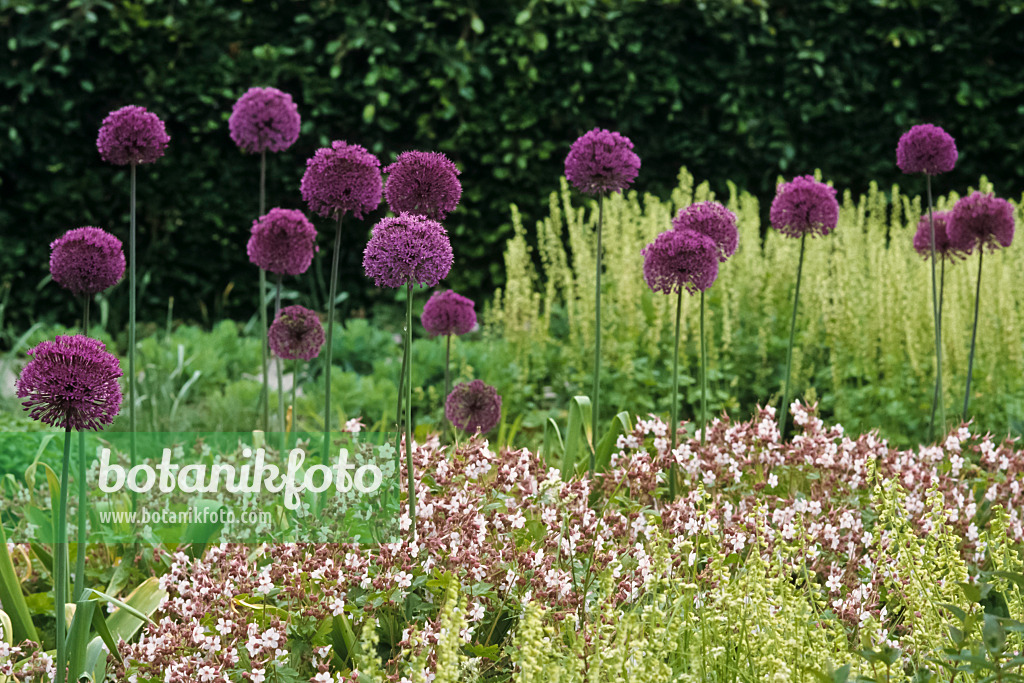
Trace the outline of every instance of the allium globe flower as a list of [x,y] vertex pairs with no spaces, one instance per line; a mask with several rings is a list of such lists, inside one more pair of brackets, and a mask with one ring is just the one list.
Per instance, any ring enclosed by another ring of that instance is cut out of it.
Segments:
[[456,385],[447,397],[445,404],[445,415],[450,422],[461,430],[471,433],[486,433],[495,427],[500,420],[502,400],[496,389],[480,380],[474,380]]
[[31,358],[22,371],[15,385],[17,397],[24,399],[23,404],[32,418],[62,429],[81,430],[87,429],[98,430],[114,421],[121,404],[122,396],[118,378],[123,375],[117,358],[108,352],[101,341],[82,335],[56,336],[56,341],[43,341],[27,353]]
[[307,162],[307,168],[301,180],[301,194],[312,212],[324,217],[340,216],[350,212],[357,218],[362,218],[367,213],[377,208],[381,201],[383,186],[379,160],[362,146],[335,140],[330,148],[319,148]]
[[383,218],[374,228],[364,253],[363,264],[366,275],[374,280],[378,287],[399,288],[413,283],[432,288],[450,272],[453,262],[453,253],[447,232],[440,223],[415,214],[404,213],[396,217]]
[[234,103],[228,123],[230,135],[237,146],[247,153],[257,153],[265,151],[276,152],[282,151],[293,145],[299,136],[301,121],[296,105],[290,95],[272,87],[264,88],[252,87]]
[[435,292],[425,304],[421,318],[422,325],[431,337],[442,335],[462,335],[471,331],[476,324],[477,320],[473,301],[451,290],[447,290],[443,292]]
[[653,291],[668,294],[685,290],[693,294],[710,288],[718,276],[719,249],[712,237],[690,230],[669,230],[658,235],[653,243],[647,245],[642,251],[644,258],[644,280]]
[[423,215],[434,220],[443,220],[458,204],[463,190],[457,176],[461,173],[453,162],[442,153],[434,152],[406,151],[400,154],[394,163],[383,169],[389,175],[384,185],[384,195],[391,210],[397,214],[404,212]]
[[637,154],[633,152],[633,143],[626,137],[617,132],[594,128],[583,135],[574,142],[565,160],[565,174],[570,183],[580,191],[590,195],[597,195],[609,192],[620,192],[631,184],[637,176],[641,163]]
[[718,202],[708,201],[688,206],[680,210],[677,215],[672,221],[673,229],[678,230],[692,230],[711,237],[717,245],[719,252],[718,258],[721,263],[736,252],[738,245],[738,239],[737,218],[734,213]]
[[271,349],[276,355],[284,359],[297,359],[310,360],[318,356],[325,341],[325,333],[317,313],[300,305],[292,305],[281,309],[268,331],[268,342]]
[[98,134],[97,145],[101,158],[105,161],[120,165],[151,163],[163,156],[170,139],[166,132],[164,123],[159,117],[142,106],[128,105],[112,112],[104,119]]
[[266,271],[286,275],[298,275],[304,273],[309,267],[318,248],[315,243],[316,239],[316,229],[300,210],[273,208],[265,215],[254,221],[251,230],[251,236],[247,245],[247,253],[250,261]]
[[70,230],[50,244],[50,271],[53,280],[76,296],[89,296],[105,290],[118,283],[125,273],[126,263],[122,242],[115,236],[99,228],[88,226]]
[[[932,215],[934,224],[935,254],[953,259],[962,258],[971,252],[973,245],[969,239],[964,243],[953,243],[948,234],[948,225],[951,211],[934,211]],[[913,247],[922,257],[931,258],[931,230],[927,213],[920,218],[916,232],[913,238]]]
[[948,238],[955,244],[987,247],[991,250],[1011,245],[1015,232],[1014,207],[1006,200],[989,193],[974,192],[958,200],[950,212],[947,227]]
[[791,182],[780,184],[770,209],[770,224],[779,232],[790,237],[801,237],[805,234],[826,236],[837,227],[839,208],[835,189],[824,183],[816,181],[812,176],[806,175],[794,178]]
[[958,156],[954,139],[940,127],[930,124],[915,125],[900,137],[897,147],[897,165],[905,174],[922,173],[932,175],[947,172],[953,169]]

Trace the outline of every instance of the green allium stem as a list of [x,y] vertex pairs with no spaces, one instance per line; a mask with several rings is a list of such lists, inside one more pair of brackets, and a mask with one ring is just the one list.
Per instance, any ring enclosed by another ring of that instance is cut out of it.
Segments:
[[327,326],[324,363],[325,385],[324,439],[322,456],[323,464],[328,464],[330,454],[331,412],[331,372],[333,356],[333,340],[335,305],[341,236],[342,214],[338,215],[334,246],[332,257],[332,269],[330,278],[329,297],[327,305]]
[[292,414],[291,427],[291,431],[294,435],[297,431],[297,389],[300,365],[299,360],[297,358],[293,360],[293,374],[291,404]]
[[[938,314],[937,316],[938,326],[941,330],[943,301],[944,297],[944,282],[945,258],[943,255],[941,261],[939,284],[938,307]],[[940,401],[940,385],[938,375],[936,378],[930,422],[929,441],[932,441],[934,437],[933,432],[936,409]]]
[[[136,352],[136,311],[137,307],[136,298],[136,165],[133,161],[130,172],[130,214],[129,259],[129,379],[128,383],[129,395],[128,399],[129,417],[129,453],[131,468],[135,467],[137,462],[136,443],[136,401],[138,396],[137,377],[135,368]],[[133,510],[137,497],[137,493],[132,491]]]
[[408,360],[406,364],[406,378],[405,417],[406,437],[405,442],[409,506],[411,523],[410,531],[412,540],[416,541],[416,507],[412,453],[411,445],[413,436],[412,407],[412,364],[411,355],[412,333],[412,304],[413,290],[411,282],[407,286],[406,325],[406,338],[405,343]]
[[[678,367],[679,355],[682,288],[677,293],[673,358],[672,387],[672,396],[670,410],[670,425],[669,429],[670,439],[670,457],[675,458],[673,454],[677,444],[678,420]],[[676,484],[677,472],[674,460],[670,467],[669,480],[669,492],[670,500],[676,500]]]
[[801,236],[801,242],[798,266],[793,310],[787,355],[784,390],[780,412],[781,416],[780,438],[785,439],[784,435],[788,413],[788,400],[790,388],[792,353],[794,341],[801,280],[805,249],[806,233]]
[[67,501],[68,497],[71,443],[71,430],[69,425],[65,430],[65,434],[60,483],[60,493],[56,531],[56,541],[54,557],[54,591],[56,607],[56,623],[55,627],[57,683],[66,683],[67,654],[65,634],[66,630],[66,611],[68,580]]
[[[77,546],[75,576],[73,595],[73,601],[76,602],[80,599],[85,587],[85,562],[87,535],[87,511],[88,507],[86,482],[87,462],[84,431],[78,431],[78,474],[77,478],[78,492],[77,501],[78,505],[77,524]],[[90,309],[91,295],[86,295],[84,299],[83,312],[83,334],[88,336],[90,324]]]
[[701,434],[700,443],[702,447],[706,444],[707,415],[707,404],[706,400],[707,386],[707,356],[705,338],[705,293],[702,289],[701,293],[700,310],[700,335],[701,357],[701,424],[700,422]]
[[[595,445],[597,440],[600,406],[600,372],[601,350],[601,285],[602,261],[603,195],[599,195],[598,200],[599,213],[596,233],[595,306],[595,352],[592,409],[592,438]],[[596,459],[594,449],[591,447],[589,467],[589,471],[592,476],[596,466]]]
[[971,379],[976,347],[976,336],[977,332],[980,298],[980,290],[983,259],[983,245],[979,245],[979,261],[978,274],[976,288],[976,296],[973,327],[968,369],[962,421],[966,422],[969,418],[968,410],[970,394]]
[[[445,391],[442,400],[442,407],[443,407],[451,390],[450,379],[450,361],[451,343],[452,335],[448,333],[446,344],[445,376]],[[444,417],[444,422],[447,422],[447,416]]]
[[[926,173],[926,183],[930,237],[933,314],[935,333],[936,373],[936,387],[935,396],[937,401],[941,428],[945,429],[946,420],[942,386],[942,359],[941,336],[941,306],[937,292],[936,282],[935,255],[935,234],[933,216],[933,206],[931,186],[931,175]],[[934,414],[934,402],[933,405],[933,416],[930,422],[929,431],[929,440],[933,440],[935,427]]]
[[396,417],[396,432],[400,434],[403,428],[403,412],[405,385],[406,372],[408,361],[408,351],[403,338],[403,342],[402,349],[403,349],[398,388],[398,397]]
[[[263,385],[260,400],[262,411],[264,432],[269,432],[269,379],[268,356],[268,320],[266,308],[266,286],[267,282],[265,269],[259,268],[259,308],[262,333],[261,340],[261,352]],[[261,154],[259,190],[259,218],[265,214],[265,188],[266,166],[266,154],[265,149]]]
[[[278,391],[278,399],[279,427],[281,431],[281,451],[282,455],[286,452],[287,440],[285,420],[285,412],[283,382],[283,363],[281,357],[276,357],[275,362]],[[278,272],[276,280],[275,305],[274,319],[276,320],[280,314],[281,306],[281,299],[283,275]]]

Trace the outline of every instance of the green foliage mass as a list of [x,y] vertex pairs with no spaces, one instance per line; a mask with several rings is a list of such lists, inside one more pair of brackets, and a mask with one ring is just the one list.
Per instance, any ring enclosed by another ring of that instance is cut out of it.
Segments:
[[[722,192],[728,178],[766,201],[777,177],[819,168],[840,187],[866,192],[870,178],[887,188],[898,176],[893,153],[899,134],[915,122],[930,121],[947,127],[961,147],[959,166],[942,180],[956,187],[984,173],[1004,188],[1024,177],[1017,49],[1022,3],[1018,0],[828,0],[810,3],[799,0],[518,0],[489,4],[459,0],[373,0],[247,3],[83,0],[0,1],[0,240],[0,284],[12,283],[10,320],[20,329],[45,316],[70,324],[77,306],[45,279],[48,242],[69,228],[92,224],[127,236],[128,172],[101,162],[95,149],[96,131],[107,112],[130,103],[145,105],[166,120],[172,140],[165,159],[141,169],[139,187],[140,320],[159,318],[173,295],[178,316],[204,324],[253,315],[256,276],[244,253],[247,230],[256,213],[257,158],[239,153],[228,136],[227,120],[233,101],[252,85],[272,85],[294,94],[304,121],[299,143],[269,160],[268,206],[302,207],[297,184],[313,150],[338,138],[365,145],[387,162],[405,149],[440,149],[463,167],[464,203],[449,221],[459,263],[451,285],[475,295],[502,283],[501,249],[513,229],[506,216],[509,202],[520,205],[528,225],[541,216],[532,202],[556,182],[571,141],[594,125],[620,130],[634,141],[644,164],[636,188],[664,195],[682,162]],[[345,229],[342,287],[352,308],[366,307],[375,296],[359,269],[359,254],[377,213]],[[110,295],[113,329],[124,327],[128,296],[123,285]]]

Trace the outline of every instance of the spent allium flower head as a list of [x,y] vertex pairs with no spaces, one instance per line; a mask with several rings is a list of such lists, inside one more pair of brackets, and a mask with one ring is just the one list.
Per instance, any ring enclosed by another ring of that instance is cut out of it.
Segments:
[[947,225],[947,232],[950,240],[960,245],[987,247],[991,250],[1011,245],[1015,231],[1014,207],[1005,199],[999,198],[990,193],[974,192],[968,196],[959,199],[951,210]]
[[117,358],[108,352],[101,341],[82,335],[56,336],[56,341],[43,341],[27,353],[31,358],[22,371],[15,385],[17,397],[26,399],[23,404],[30,412],[32,418],[62,429],[82,430],[86,429],[99,430],[104,425],[111,424],[118,413],[122,399],[118,378],[123,375]]
[[822,182],[817,181],[810,175],[795,177],[792,181],[780,184],[770,209],[770,224],[779,232],[790,237],[800,237],[807,234],[813,237],[817,235],[826,236],[837,227],[839,208],[835,189]]
[[166,132],[164,122],[155,114],[141,106],[129,105],[112,112],[104,119],[98,134],[97,145],[101,158],[105,161],[120,165],[151,163],[163,156],[170,139]]
[[281,309],[268,331],[268,342],[271,349],[277,356],[286,359],[299,359],[310,360],[318,356],[325,341],[325,333],[317,313],[303,306],[293,305]]
[[377,208],[381,200],[383,189],[379,160],[362,146],[334,140],[331,147],[318,149],[307,162],[307,167],[301,182],[301,194],[312,212],[325,217],[339,216],[349,212],[361,219],[367,213]]
[[897,165],[905,174],[922,173],[932,175],[947,172],[953,169],[958,156],[954,139],[940,127],[930,124],[915,125],[900,137],[897,147]]
[[668,294],[684,289],[693,294],[707,289],[717,280],[719,249],[712,237],[690,230],[669,230],[658,235],[654,242],[646,246],[642,251],[644,258],[644,279],[653,291]]
[[440,292],[435,292],[425,304],[421,319],[424,328],[432,338],[441,335],[462,335],[471,331],[476,324],[477,320],[473,301],[451,290]]
[[126,264],[122,242],[115,236],[99,228],[88,226],[70,230],[50,244],[50,271],[53,280],[76,296],[92,295],[105,290],[118,283],[124,275]]
[[363,264],[366,275],[374,280],[378,287],[399,288],[411,283],[430,287],[434,286],[449,273],[453,263],[453,253],[447,232],[439,222],[414,214],[404,213],[396,217],[383,218],[374,228],[364,253]]
[[462,172],[443,153],[433,152],[408,151],[400,154],[394,163],[385,168],[384,172],[389,174],[384,186],[384,195],[391,210],[396,214],[406,212],[423,215],[434,220],[443,220],[458,204],[463,190],[457,176]]
[[264,88],[252,87],[235,102],[228,122],[230,135],[237,146],[247,153],[257,153],[265,151],[276,152],[282,151],[293,145],[299,136],[301,121],[296,105],[290,95],[272,87]]
[[738,246],[738,239],[737,218],[734,213],[718,202],[707,201],[688,206],[680,210],[677,215],[672,221],[673,229],[678,230],[693,230],[711,237],[719,248],[719,261],[723,262],[730,256],[734,254]]
[[581,136],[573,143],[565,161],[565,174],[570,183],[584,194],[597,195],[609,192],[620,192],[631,184],[637,176],[641,164],[640,159],[633,149],[633,143],[626,137],[617,132],[595,128]]
[[251,262],[267,271],[284,275],[298,275],[304,273],[309,267],[318,248],[315,243],[316,239],[316,229],[300,210],[273,208],[266,214],[253,222],[250,238],[247,245],[247,253]]
[[496,389],[479,379],[455,385],[445,402],[445,415],[450,422],[461,430],[471,433],[486,433],[496,426],[500,420],[502,400]]
[[[962,258],[971,252],[973,245],[970,239],[963,243],[954,243],[948,235],[949,211],[933,211],[935,250],[937,255],[953,259]],[[931,231],[927,212],[920,219],[913,240],[914,249],[923,257],[930,258],[931,254]]]

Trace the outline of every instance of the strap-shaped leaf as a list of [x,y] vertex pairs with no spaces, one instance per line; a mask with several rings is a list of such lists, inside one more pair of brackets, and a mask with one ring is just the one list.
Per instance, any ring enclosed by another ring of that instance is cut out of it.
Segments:
[[588,396],[576,396],[570,401],[569,410],[569,419],[561,470],[563,479],[568,479],[574,474],[581,458],[585,456],[589,458],[593,451],[592,447],[591,422],[591,403]]
[[4,607],[9,624],[5,630],[5,637],[10,637],[14,643],[27,639],[38,642],[39,638],[31,618],[31,614],[24,597],[21,586],[8,550],[7,541],[2,525],[0,525],[0,602]]

